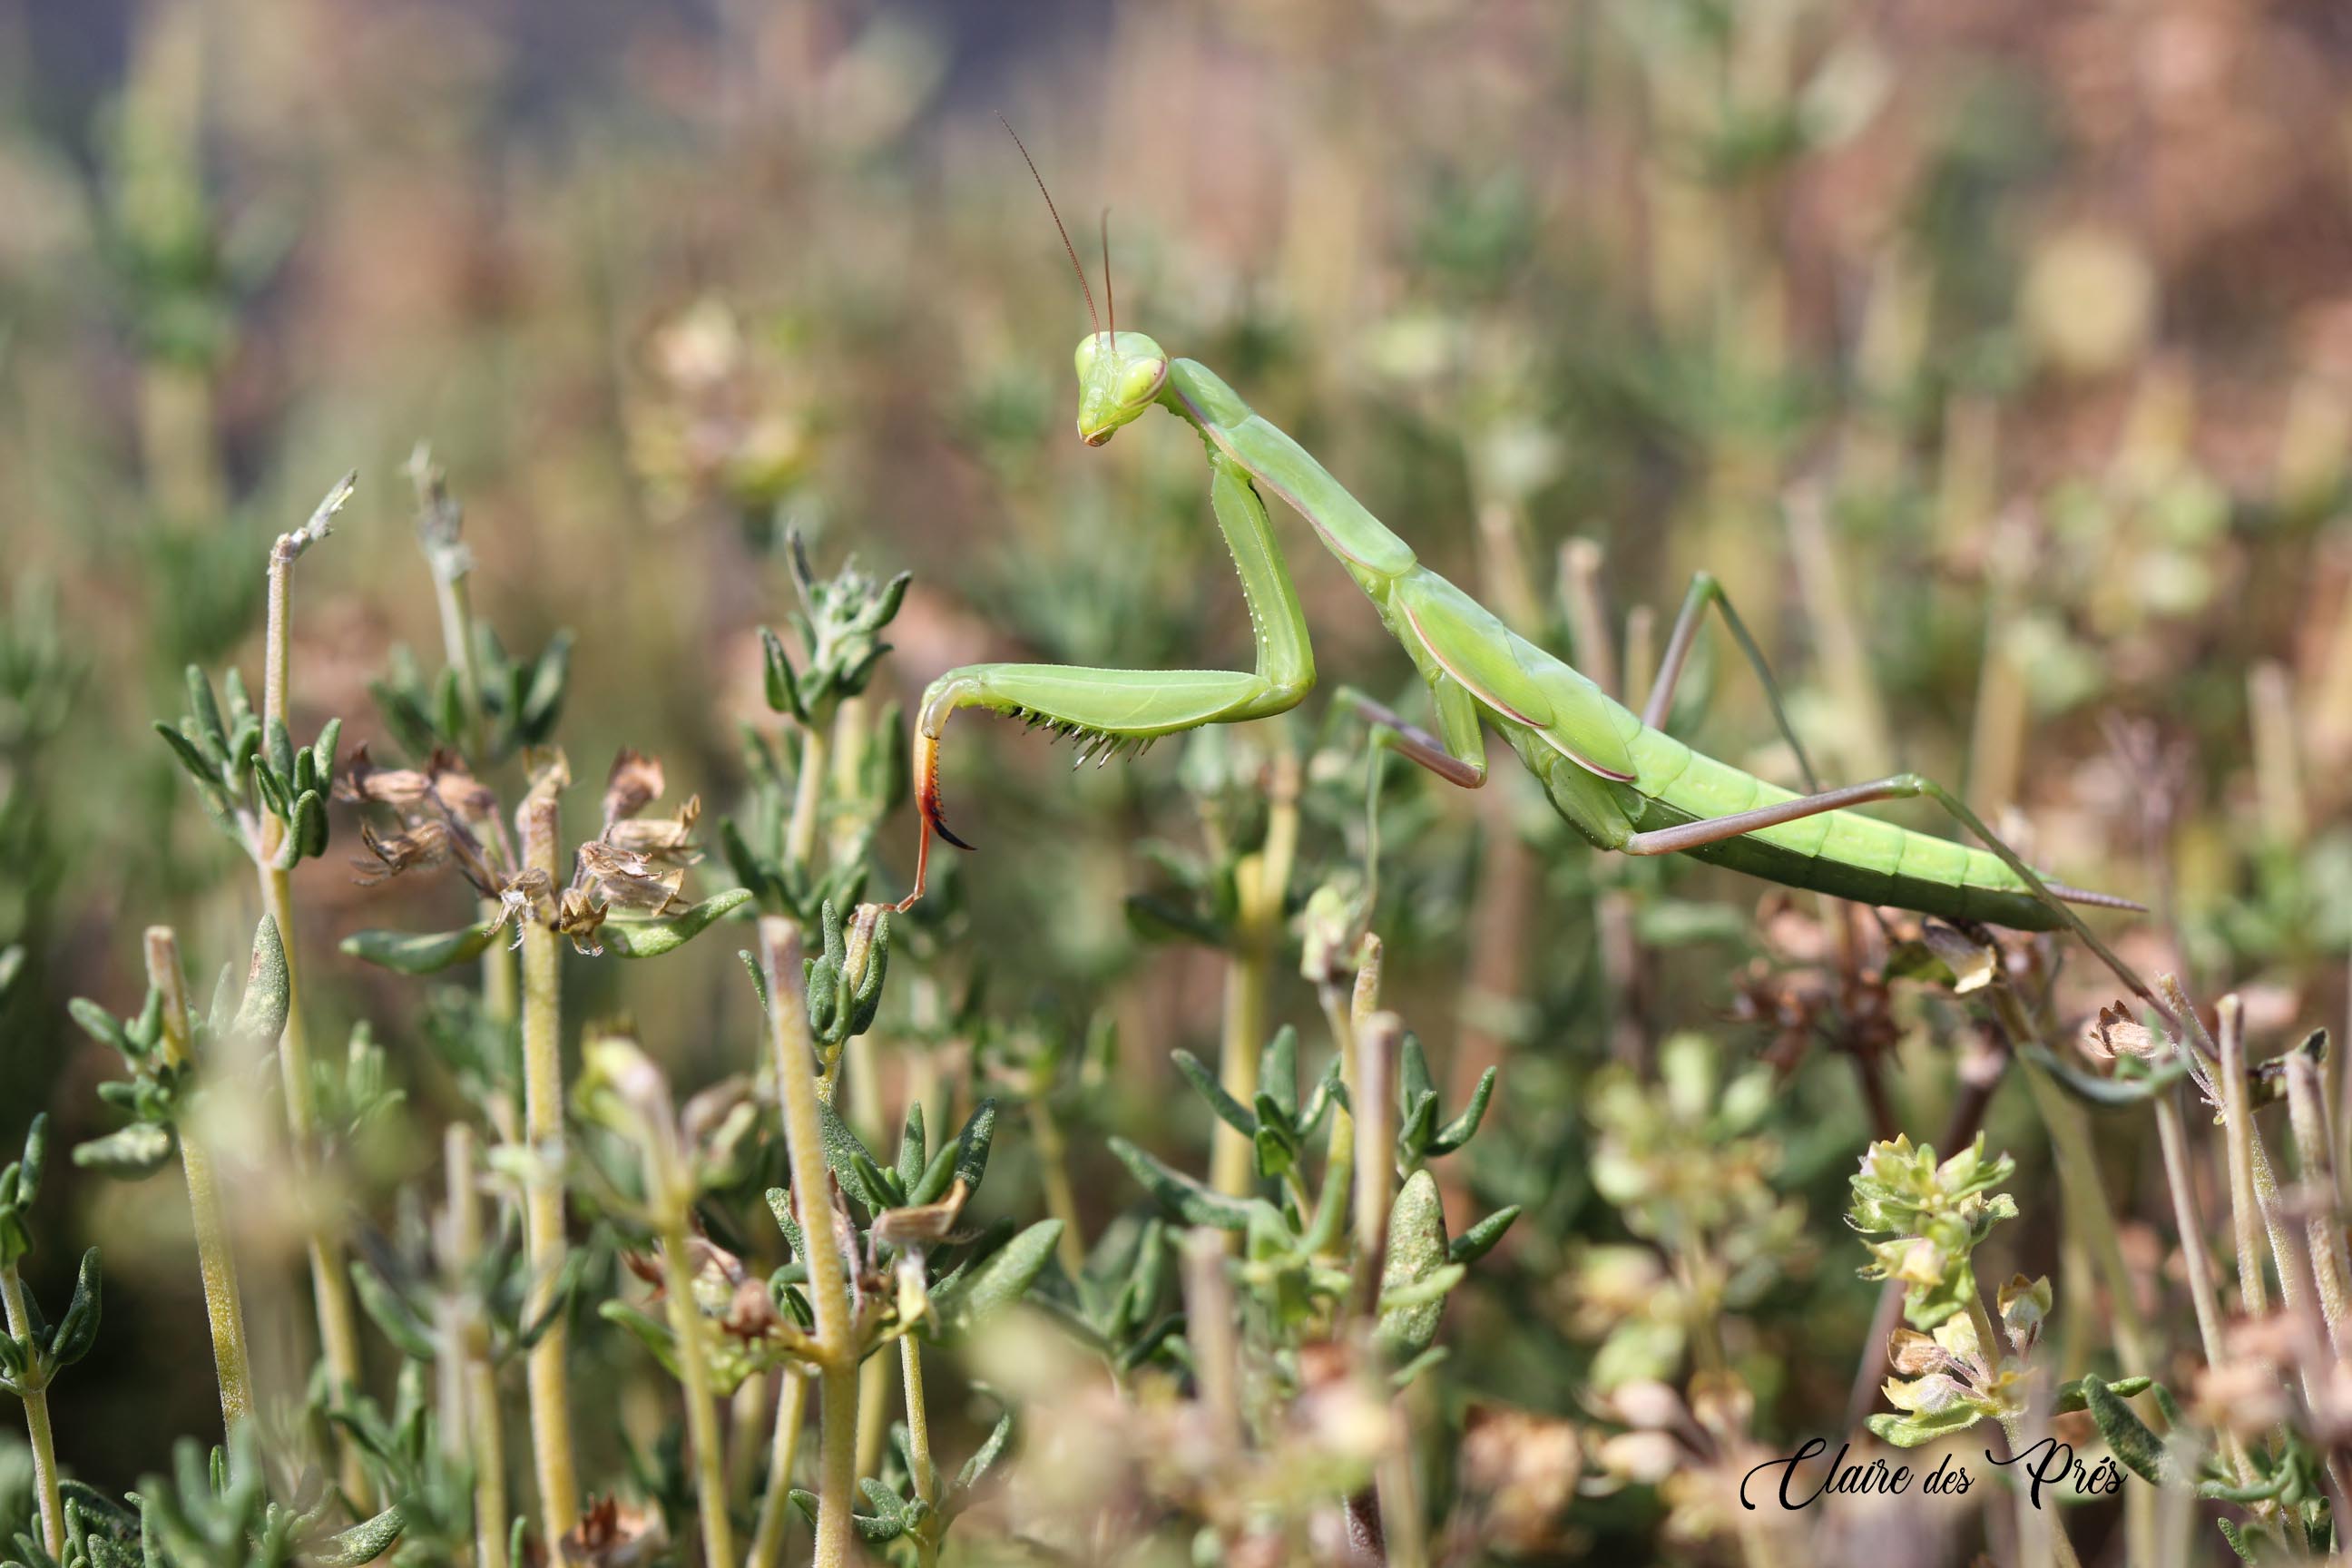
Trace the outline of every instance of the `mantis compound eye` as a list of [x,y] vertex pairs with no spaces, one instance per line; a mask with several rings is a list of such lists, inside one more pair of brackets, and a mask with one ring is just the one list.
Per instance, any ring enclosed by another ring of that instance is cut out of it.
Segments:
[[1119,386],[1119,398],[1122,404],[1129,405],[1142,404],[1156,395],[1166,377],[1168,365],[1164,359],[1153,358],[1135,362],[1127,367]]
[[1098,355],[1102,342],[1100,334],[1090,334],[1081,340],[1075,355],[1075,365],[1077,375],[1082,380],[1089,375]]

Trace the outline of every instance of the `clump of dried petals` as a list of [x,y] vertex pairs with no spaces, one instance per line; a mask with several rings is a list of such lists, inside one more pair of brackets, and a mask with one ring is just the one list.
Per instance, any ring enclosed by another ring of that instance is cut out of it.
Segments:
[[665,778],[661,762],[630,748],[624,748],[618,752],[608,777],[603,803],[604,820],[608,825],[634,817],[665,792]]
[[373,886],[411,869],[446,864],[452,853],[454,831],[446,822],[427,821],[391,837],[383,836],[371,824],[362,821],[360,831],[365,855],[352,858],[352,864],[361,873],[358,879],[362,885]]
[[347,803],[385,805],[400,809],[420,805],[433,786],[428,775],[414,770],[376,767],[364,742],[351,752],[343,772],[335,781],[331,791],[334,798]]
[[565,889],[558,901],[555,928],[559,933],[571,941],[575,952],[584,956],[601,956],[603,949],[595,934],[606,919],[607,907],[596,901],[581,889]]
[[582,890],[591,893],[603,904],[625,914],[666,915],[683,906],[677,895],[684,878],[684,867],[659,868],[644,854],[619,849],[604,840],[592,840],[579,847],[578,860]]
[[540,905],[551,897],[552,880],[544,870],[537,868],[527,868],[503,879],[495,889],[500,907],[499,920],[501,926],[510,921],[516,925],[516,944],[520,945],[525,925],[539,917]]
[[2085,1025],[2079,1043],[2085,1056],[2102,1062],[2111,1062],[2121,1055],[2150,1060],[2165,1047],[2162,1039],[2136,1019],[2120,1002],[2101,1007],[2095,1017]]
[[429,762],[429,780],[433,796],[449,815],[471,826],[493,822],[497,816],[499,804],[495,792],[474,777],[462,759],[447,752],[436,751]]
[[614,822],[603,840],[614,848],[640,856],[650,863],[684,868],[701,859],[701,848],[691,841],[691,834],[701,812],[698,794],[690,798],[672,817]]

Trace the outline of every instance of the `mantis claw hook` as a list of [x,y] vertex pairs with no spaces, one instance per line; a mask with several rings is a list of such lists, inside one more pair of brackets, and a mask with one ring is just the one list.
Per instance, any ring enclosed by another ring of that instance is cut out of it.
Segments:
[[974,851],[976,847],[961,838],[948,826],[940,813],[938,783],[938,739],[919,729],[916,739],[915,770],[917,804],[921,826],[914,885],[909,894],[892,908],[898,912],[908,912],[923,896],[926,889],[929,853],[933,834],[961,850]]

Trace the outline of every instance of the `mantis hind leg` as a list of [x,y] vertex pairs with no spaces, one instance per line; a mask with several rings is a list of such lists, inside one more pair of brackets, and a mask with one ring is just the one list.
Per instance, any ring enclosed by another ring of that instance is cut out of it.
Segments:
[[1934,781],[1916,773],[1903,773],[1864,784],[1818,793],[1735,814],[1632,835],[1618,847],[1633,855],[1661,855],[1696,848],[1806,817],[1888,799],[1925,797],[1931,800],[1992,852],[2022,882],[2033,899],[2049,910],[2061,925],[2081,940],[2133,993],[2165,1017],[2173,1016],[2140,976],[2090,930],[2070,903],[2137,910],[2142,907],[2129,900],[2049,883],[1956,795]]
[[1711,574],[1703,571],[1694,574],[1642,715],[1643,723],[1651,729],[1664,731],[1671,704],[1706,608],[1714,605],[1760,681],[1779,731],[1790,747],[1809,794],[1821,794],[1822,785],[1803,745],[1787,714],[1779,688],[1766,658],[1719,583]]

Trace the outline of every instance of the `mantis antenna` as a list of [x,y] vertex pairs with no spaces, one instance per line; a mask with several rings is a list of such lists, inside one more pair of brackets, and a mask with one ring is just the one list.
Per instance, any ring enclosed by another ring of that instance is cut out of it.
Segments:
[[1080,282],[1088,308],[1090,319],[1097,334],[1102,331],[1102,322],[1092,300],[1090,285],[1062,220],[1032,156],[1027,152],[1025,145],[1005,118],[1000,112],[998,120],[1013,139],[1029,168],[1059,232]]
[[1099,221],[1103,268],[1106,286],[1106,309],[1109,322],[1108,332],[1115,343],[1117,338],[1115,293],[1113,289],[1108,238],[1108,207],[1102,208]]

